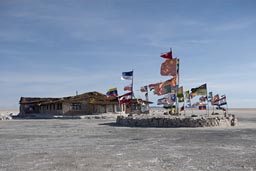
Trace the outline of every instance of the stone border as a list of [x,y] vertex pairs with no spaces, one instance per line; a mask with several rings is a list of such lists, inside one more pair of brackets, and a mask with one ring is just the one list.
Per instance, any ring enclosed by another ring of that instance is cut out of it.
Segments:
[[164,115],[160,116],[148,115],[132,115],[127,117],[123,116],[118,116],[116,120],[116,124],[119,126],[138,127],[169,127],[173,128],[178,127],[215,127],[219,126],[224,127],[234,126],[237,125],[237,120],[235,116],[236,115],[227,114],[229,115],[215,115],[194,117],[188,116],[168,116]]

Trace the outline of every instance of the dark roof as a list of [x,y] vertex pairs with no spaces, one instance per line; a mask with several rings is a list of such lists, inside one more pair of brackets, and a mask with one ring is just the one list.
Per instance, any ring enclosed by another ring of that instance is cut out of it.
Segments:
[[20,102],[20,104],[36,104],[43,105],[53,103],[70,102],[74,102],[82,100],[87,100],[92,104],[117,104],[118,102],[117,98],[109,98],[105,95],[101,93],[95,91],[93,92],[89,92],[74,96],[71,96],[59,98],[51,98],[27,97],[21,97]]

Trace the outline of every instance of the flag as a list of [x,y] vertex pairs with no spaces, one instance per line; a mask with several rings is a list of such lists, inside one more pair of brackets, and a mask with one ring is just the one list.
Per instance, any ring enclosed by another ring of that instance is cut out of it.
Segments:
[[198,109],[201,110],[206,110],[206,105],[201,105],[203,106],[199,106]]
[[131,84],[129,85],[124,87],[124,91],[132,91],[132,85]]
[[155,84],[154,89],[154,94],[161,95],[165,94],[173,92],[171,91],[176,89],[176,77],[173,77],[173,78],[164,82]]
[[167,100],[168,104],[172,104],[176,102],[176,94],[166,94],[165,97]]
[[171,52],[166,52],[161,54],[160,56],[163,58],[170,59],[172,59],[172,50],[169,51]]
[[108,90],[106,94],[108,98],[109,97],[117,97],[118,95],[117,88],[112,88]]
[[184,102],[184,97],[183,90],[183,86],[179,87],[179,88],[177,92],[178,102]]
[[227,105],[226,98],[225,94],[224,96],[223,94],[219,100],[219,106],[226,105]]
[[193,98],[198,94],[194,93],[191,92],[190,95],[191,100]]
[[144,86],[140,88],[140,91],[143,92],[148,92],[148,87],[146,86]]
[[119,99],[119,103],[122,104],[127,103],[131,103],[131,96],[124,96],[120,98]]
[[122,72],[122,74],[121,79],[124,80],[132,80],[133,78],[133,71],[128,71],[130,72]]
[[165,97],[157,100],[157,105],[164,105],[168,104],[168,102],[166,98]]
[[176,94],[170,94],[170,101],[174,103],[175,101],[176,103]]
[[119,97],[119,102],[120,104],[127,103],[131,103],[132,97],[132,92],[131,92],[124,94],[120,96]]
[[172,90],[171,85],[164,85],[166,86],[161,86],[160,90],[160,94],[164,94],[171,93],[171,88]]
[[207,86],[208,85],[204,84],[200,86],[199,87],[193,88],[191,90],[193,96],[200,95],[207,95]]
[[164,62],[161,65],[160,74],[163,76],[176,76],[177,74],[177,58],[172,58],[174,59],[168,59]]
[[[152,86],[154,86],[153,90],[154,88],[154,94],[161,95],[160,92],[160,85],[163,83],[159,82],[161,83],[156,83]],[[149,84],[149,86],[150,86],[150,85]]]
[[201,103],[206,101],[206,97],[205,96],[201,96],[199,99]]
[[120,96],[118,97],[120,98],[126,96],[132,96],[132,92],[129,92]]
[[186,99],[190,99],[190,94],[188,89],[185,93],[185,95]]
[[213,98],[211,102],[212,105],[219,105],[219,95],[217,93]]

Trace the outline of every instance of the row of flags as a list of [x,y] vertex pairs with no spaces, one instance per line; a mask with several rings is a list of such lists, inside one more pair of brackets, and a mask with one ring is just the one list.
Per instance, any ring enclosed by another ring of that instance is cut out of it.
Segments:
[[[174,106],[177,102],[186,102],[187,106],[188,107],[198,107],[199,110],[206,110],[206,107],[208,104],[209,103],[214,106],[214,105],[219,107],[225,105],[227,105],[226,96],[227,95],[222,95],[220,98],[218,94],[217,94],[213,96],[213,94],[211,91],[207,96],[207,84],[203,84],[203,85],[191,89],[191,91],[188,90],[188,91],[183,92],[183,86],[180,87],[175,89],[176,93],[172,92],[165,94],[165,96],[159,99],[158,98],[157,104],[160,105],[164,105],[164,107],[170,106]],[[200,97],[199,97],[199,101],[192,104],[191,103],[191,99],[192,99],[196,96],[202,96]],[[186,105],[183,105],[180,109],[180,111],[184,110],[184,106]]]
[[[198,105],[199,110],[206,110],[206,105],[210,104],[209,103],[213,106],[217,106],[219,107],[225,105],[227,105],[226,96],[227,95],[222,95],[220,99],[219,94],[217,94],[213,96],[213,92],[209,92],[208,96],[207,93],[207,85],[205,84],[202,85],[198,87],[194,88],[191,89],[191,93],[189,93],[189,90],[185,92],[185,96],[187,100],[187,107],[197,107]],[[198,102],[194,103],[191,106],[191,99],[199,95],[201,95]]]
[[[168,93],[175,90],[176,82],[176,77],[173,78],[162,83],[157,83],[153,85],[147,85],[140,88],[140,91],[143,92],[148,93],[149,88],[150,90],[150,91],[154,89],[154,94],[160,95]],[[161,57],[166,59],[166,61],[162,64],[161,69],[161,75],[167,75],[165,76],[171,75],[175,76],[177,75],[178,63],[178,59],[176,58],[173,59],[172,56],[172,50],[170,50],[170,52],[163,53],[160,55]],[[118,96],[117,88],[112,88],[108,90],[106,94],[108,98],[109,97],[118,97],[122,102],[122,99],[126,99],[125,101],[130,98],[131,99],[130,94],[134,94],[132,93],[133,89],[132,84],[128,84],[130,85],[125,86],[123,90],[125,91],[129,91],[129,93],[127,93],[121,96]],[[124,80],[133,80],[133,71],[130,71],[126,72],[122,72],[121,79]]]
[[[207,84],[202,85],[183,92],[183,86],[178,86],[179,72],[179,58],[173,58],[172,49],[168,52],[163,53],[159,56],[166,60],[161,64],[160,73],[163,76],[172,76],[172,78],[163,82],[160,82],[143,86],[140,88],[140,92],[144,92],[147,97],[149,91],[153,91],[155,95],[161,96],[165,96],[157,100],[157,105],[163,105],[167,108],[171,107],[172,108],[178,103],[183,102],[184,103],[180,110],[180,111],[184,110],[186,101],[187,107],[198,107],[199,110],[206,110],[206,105],[210,103],[211,105],[215,105],[219,107],[227,104],[226,97],[224,94],[220,98],[218,94],[214,95],[211,91],[207,96]],[[124,80],[132,80],[131,84],[124,86],[123,90],[129,92],[119,96],[118,95],[117,88],[112,88],[107,91],[107,97],[118,97],[119,101],[121,103],[130,103],[132,99],[133,93],[133,71],[129,71],[127,72],[122,72],[121,79]],[[191,104],[191,100],[196,96],[201,96],[198,102]]]

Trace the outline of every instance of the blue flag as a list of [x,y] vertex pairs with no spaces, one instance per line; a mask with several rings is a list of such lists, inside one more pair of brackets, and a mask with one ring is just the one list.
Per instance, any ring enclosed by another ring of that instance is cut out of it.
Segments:
[[122,74],[121,79],[124,80],[132,80],[133,78],[133,71],[128,71],[130,72],[122,72]]

